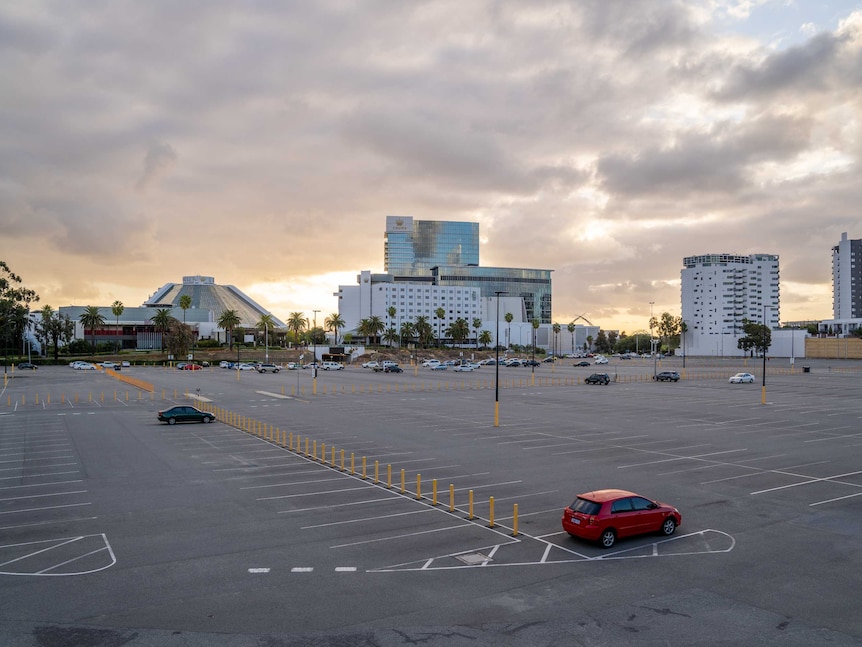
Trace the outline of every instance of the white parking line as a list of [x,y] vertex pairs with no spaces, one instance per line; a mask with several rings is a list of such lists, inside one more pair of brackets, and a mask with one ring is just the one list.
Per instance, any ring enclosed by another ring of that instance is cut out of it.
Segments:
[[[834,481],[840,478],[862,474],[862,470],[825,477],[814,478],[805,475],[795,474],[788,472],[777,472],[790,476],[806,479],[805,481],[752,492],[749,494],[754,495],[776,491],[804,485],[808,485],[821,482]],[[862,487],[858,485],[849,483],[842,484],[858,487]]]

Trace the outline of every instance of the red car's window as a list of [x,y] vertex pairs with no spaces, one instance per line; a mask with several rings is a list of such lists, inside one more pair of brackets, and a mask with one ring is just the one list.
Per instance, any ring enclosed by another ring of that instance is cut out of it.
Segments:
[[624,498],[613,502],[611,512],[613,513],[628,512],[633,510],[631,498]]
[[579,512],[586,515],[597,515],[601,509],[601,504],[596,502],[591,501],[578,497],[569,508],[575,512]]
[[632,506],[633,510],[637,511],[641,511],[651,509],[652,502],[642,497],[631,497]]

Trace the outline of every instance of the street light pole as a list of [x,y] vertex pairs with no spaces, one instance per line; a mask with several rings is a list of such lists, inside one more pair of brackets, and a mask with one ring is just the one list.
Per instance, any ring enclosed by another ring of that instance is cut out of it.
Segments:
[[496,321],[495,344],[495,397],[494,420],[494,427],[499,427],[499,351],[500,347],[499,338],[500,302],[500,296],[506,292],[498,291],[494,291],[497,298],[496,309]]
[[653,322],[654,318],[653,313],[653,309],[654,301],[650,301],[650,337],[651,351],[653,356],[654,362],[654,379],[657,374],[657,360],[656,345],[653,333]]
[[313,354],[313,386],[312,391],[313,395],[317,395],[317,376],[318,366],[316,350],[316,314],[321,310],[313,310],[313,325],[312,332]]

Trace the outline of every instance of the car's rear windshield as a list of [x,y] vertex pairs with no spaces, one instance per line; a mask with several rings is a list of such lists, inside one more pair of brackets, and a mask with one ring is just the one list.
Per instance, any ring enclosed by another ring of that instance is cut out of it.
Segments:
[[586,515],[597,515],[601,508],[601,504],[599,503],[578,497],[569,508],[573,511],[582,513]]

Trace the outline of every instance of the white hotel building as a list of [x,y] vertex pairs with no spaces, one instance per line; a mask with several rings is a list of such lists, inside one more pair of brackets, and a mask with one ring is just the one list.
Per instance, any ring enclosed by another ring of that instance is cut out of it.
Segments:
[[[681,305],[682,319],[688,328],[685,337],[685,354],[701,356],[740,356],[744,354],[737,346],[738,339],[743,336],[743,325],[745,320],[757,323],[766,323],[773,331],[780,326],[779,256],[771,254],[752,254],[747,256],[727,254],[707,254],[683,258],[684,268],[681,272]],[[769,354],[776,354],[774,347]]]

